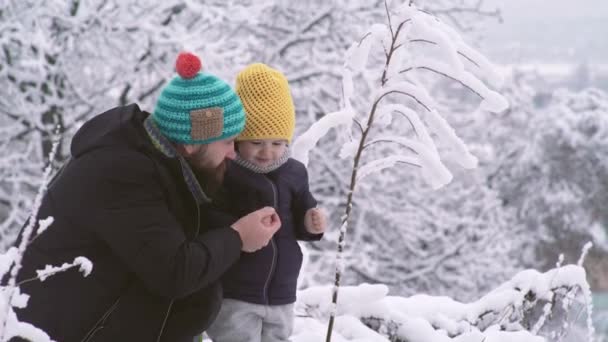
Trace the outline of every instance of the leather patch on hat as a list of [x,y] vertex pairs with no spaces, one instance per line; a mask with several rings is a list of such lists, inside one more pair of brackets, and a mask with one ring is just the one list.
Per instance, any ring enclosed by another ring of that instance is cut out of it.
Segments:
[[199,110],[194,110],[190,112],[191,124],[191,138],[194,140],[206,140],[219,137],[223,134],[224,118],[223,108],[219,107],[213,107]]

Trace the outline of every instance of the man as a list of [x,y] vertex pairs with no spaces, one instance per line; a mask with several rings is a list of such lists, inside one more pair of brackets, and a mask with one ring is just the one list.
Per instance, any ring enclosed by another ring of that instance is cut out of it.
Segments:
[[[53,340],[64,342],[81,341],[190,341],[213,321],[219,309],[222,293],[217,279],[239,258],[241,250],[250,252],[264,247],[281,224],[273,208],[264,208],[243,217],[229,227],[210,227],[204,220],[210,200],[208,192],[222,178],[217,172],[226,158],[234,158],[234,139],[243,129],[245,120],[242,104],[232,89],[217,77],[201,71],[201,62],[195,55],[183,53],[178,57],[176,65],[178,73],[164,88],[151,116],[134,105],[112,109],[86,122],[74,136],[71,146],[71,159],[50,186],[39,211],[38,218],[54,217],[54,223],[49,229],[29,242],[19,277],[22,291],[31,296],[27,308],[17,311],[18,319],[31,323],[47,332]],[[56,265],[71,261],[78,256],[84,256],[93,262],[93,272],[85,278],[75,270],[60,273],[42,282],[28,280],[47,264]]]

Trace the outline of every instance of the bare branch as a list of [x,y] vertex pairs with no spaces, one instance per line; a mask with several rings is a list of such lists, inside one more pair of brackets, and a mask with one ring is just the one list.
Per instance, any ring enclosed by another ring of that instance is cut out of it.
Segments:
[[[398,37],[399,34],[404,24],[405,24],[410,21],[411,21],[411,19],[407,19],[400,23],[395,32],[392,36],[391,45],[391,46],[389,51],[387,55],[385,50],[386,58],[386,60],[385,65],[381,79],[382,81],[382,85],[386,84],[387,80],[387,77],[386,77],[388,69],[388,65],[390,64],[392,57],[393,53],[395,52],[397,48],[395,44],[396,44]],[[391,27],[391,31],[392,33],[392,29]]]
[[440,14],[442,15],[459,13],[461,14],[463,13],[480,15],[490,17],[497,17],[501,15],[501,11],[498,8],[494,10],[490,11],[486,10],[482,10],[479,2],[475,8],[458,8],[454,7],[447,9],[433,9],[432,12],[436,15]]
[[[422,42],[434,45],[439,45],[439,44],[433,41],[428,40],[424,39],[411,39],[413,40],[409,40],[409,42]],[[479,64],[471,58],[462,52],[461,51],[457,51],[457,53],[465,58],[473,64],[478,67],[479,67]]]
[[400,161],[395,162],[398,164],[405,164],[411,166],[418,167],[416,168],[421,168],[421,165],[415,164],[410,162]]
[[355,118],[353,118],[353,122],[355,122],[355,123],[358,127],[361,133],[365,132],[364,131],[364,130],[361,123]]
[[147,97],[152,95],[156,93],[165,82],[165,79],[161,79],[147,91],[142,94],[138,97],[138,101],[142,101],[146,99]]
[[419,137],[418,131],[416,129],[413,123],[409,117],[404,113],[402,111],[396,110],[395,112],[402,115],[410,124],[413,130],[417,137]]
[[367,148],[372,145],[379,143],[394,143],[406,148],[412,152],[416,154],[418,154],[414,149],[398,141],[393,140],[389,139],[377,139],[364,144],[363,149]]
[[316,17],[311,19],[309,23],[304,25],[304,26],[300,32],[304,33],[308,31],[313,27],[319,23],[325,18],[329,18],[335,9],[333,7],[329,7],[323,11]]
[[392,25],[390,12],[388,8],[387,0],[385,0],[384,3],[387,17],[388,21],[389,31],[390,29],[392,39],[395,39],[395,35],[393,31]]
[[[472,88],[460,80],[456,78],[439,71],[429,67],[425,66],[419,66],[421,67],[416,67],[416,69],[421,69],[430,71],[443,76],[459,83],[464,87],[466,88],[478,96],[479,98],[484,99],[484,97]],[[398,72],[400,73],[404,73],[412,70],[413,69],[411,67]]]
[[358,45],[359,46],[362,44],[363,40],[364,40],[369,36],[371,35],[371,32],[368,32],[359,40]]
[[390,94],[393,93],[401,94],[409,97],[416,101],[416,102],[428,111],[431,112],[431,109],[422,102],[415,96],[411,94],[402,91],[392,90],[394,91],[390,91],[381,95],[376,102],[379,102],[381,99]]

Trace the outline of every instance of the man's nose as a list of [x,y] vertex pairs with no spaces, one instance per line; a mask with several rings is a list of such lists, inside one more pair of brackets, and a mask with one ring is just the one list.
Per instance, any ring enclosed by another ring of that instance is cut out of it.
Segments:
[[230,150],[226,155],[226,158],[232,160],[234,160],[236,157],[236,153],[234,149]]

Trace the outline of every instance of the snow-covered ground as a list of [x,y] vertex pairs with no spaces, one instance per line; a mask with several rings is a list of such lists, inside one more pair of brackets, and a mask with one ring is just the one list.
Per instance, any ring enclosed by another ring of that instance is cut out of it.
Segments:
[[[507,342],[532,342],[551,341],[540,335],[548,333],[542,329],[556,309],[550,304],[553,300],[562,305],[572,305],[576,301],[583,301],[590,315],[592,308],[590,293],[584,269],[575,265],[568,265],[542,273],[532,270],[522,271],[510,280],[476,301],[469,303],[461,303],[447,297],[436,297],[424,295],[417,295],[407,298],[390,296],[386,286],[365,284],[341,289],[337,311],[338,315],[335,341],[362,341],[385,342],[392,341],[433,342],[453,341],[464,342]],[[321,341],[325,336],[326,326],[324,318],[330,310],[331,287],[315,287],[300,292],[296,310],[298,316],[293,342]],[[530,314],[535,306],[543,307],[542,314],[535,316]],[[590,341],[594,331],[588,319],[588,337]],[[526,323],[533,323],[532,329],[525,330]],[[567,294],[563,297],[559,289],[566,290]],[[563,301],[559,298],[570,298]]]

